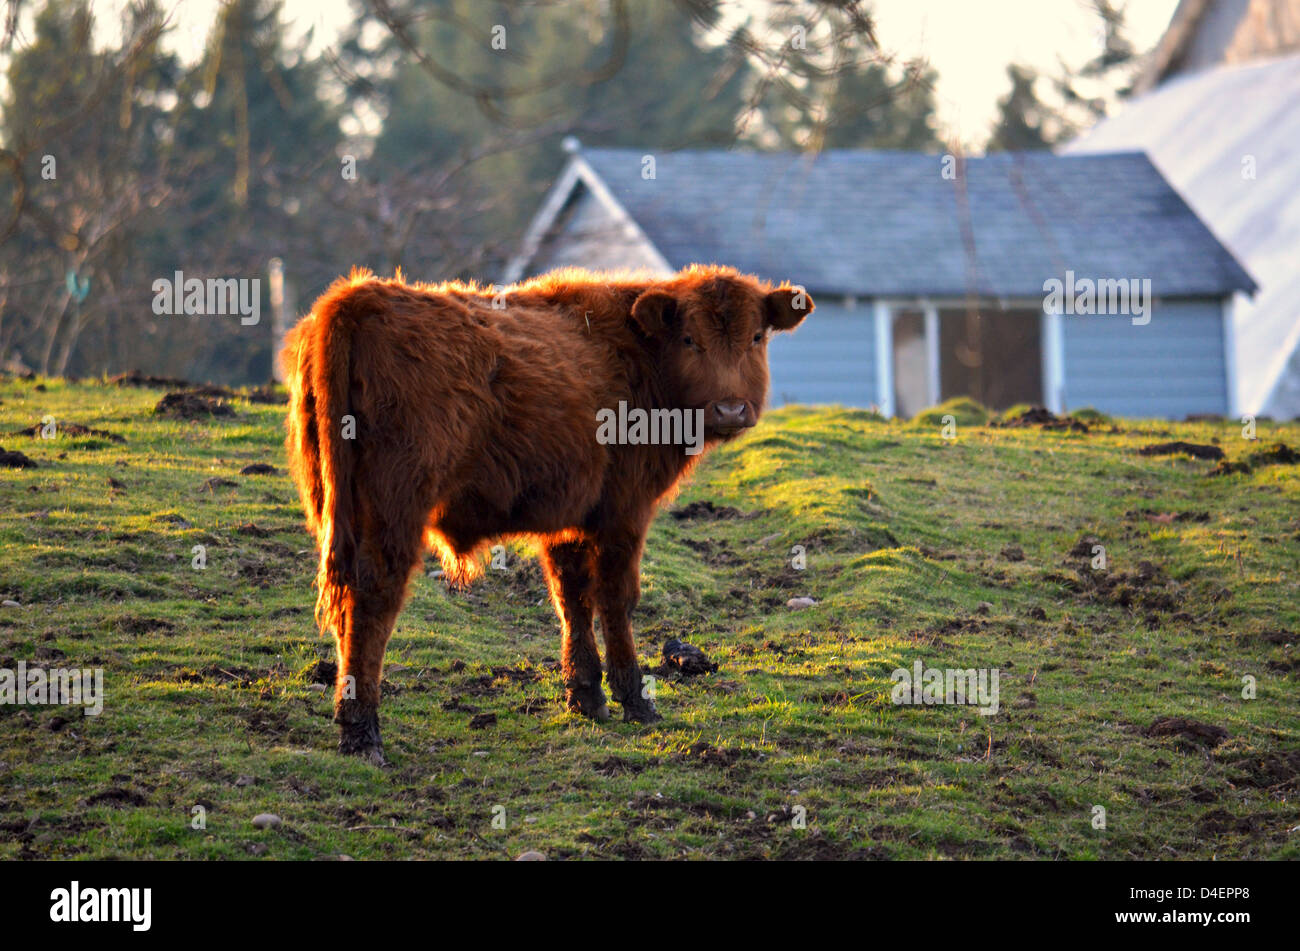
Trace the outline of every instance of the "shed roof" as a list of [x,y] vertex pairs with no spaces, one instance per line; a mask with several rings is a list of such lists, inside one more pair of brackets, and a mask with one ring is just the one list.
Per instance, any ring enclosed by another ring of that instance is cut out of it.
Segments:
[[1222,296],[1237,290],[1254,291],[1254,282],[1141,152],[1070,156],[1047,153],[1010,153],[967,159],[953,177],[945,177],[943,156],[891,151],[830,151],[815,155],[721,151],[689,151],[655,154],[654,178],[643,177],[643,149],[583,149],[572,160],[586,163],[674,268],[694,262],[723,262],[767,278],[793,280],[816,292],[864,296],[961,296],[972,290],[987,297],[1041,297],[1045,280],[1073,271],[1078,278],[1150,278],[1156,296]]

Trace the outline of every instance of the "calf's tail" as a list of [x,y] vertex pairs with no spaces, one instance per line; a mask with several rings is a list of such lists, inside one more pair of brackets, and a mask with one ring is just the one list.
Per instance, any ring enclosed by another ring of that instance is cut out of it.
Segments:
[[360,424],[352,402],[351,359],[355,322],[350,292],[353,282],[340,281],[318,300],[312,312],[288,336],[282,358],[291,392],[287,446],[291,469],[305,506],[308,528],[315,534],[320,555],[317,577],[316,621],[323,631],[331,630],[339,637],[345,636],[344,623],[356,583],[357,558],[356,435]]

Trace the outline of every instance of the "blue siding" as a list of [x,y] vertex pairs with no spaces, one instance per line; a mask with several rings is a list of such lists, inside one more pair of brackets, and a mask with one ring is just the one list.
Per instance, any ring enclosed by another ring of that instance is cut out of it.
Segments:
[[827,404],[867,407],[877,403],[874,315],[869,301],[847,309],[841,302],[817,302],[815,310],[794,332],[774,335],[769,347],[771,382],[769,405],[778,407],[788,403]]
[[1127,316],[1061,316],[1064,350],[1065,402],[1067,410],[1090,406],[1105,412],[1123,416],[1180,418],[1191,413],[1228,413],[1222,308],[1218,300],[1156,301],[1148,324],[1136,327]]

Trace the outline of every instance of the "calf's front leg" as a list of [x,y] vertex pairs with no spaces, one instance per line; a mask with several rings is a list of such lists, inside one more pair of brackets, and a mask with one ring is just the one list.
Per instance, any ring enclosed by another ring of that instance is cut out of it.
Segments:
[[636,659],[636,651],[631,628],[631,614],[640,597],[639,569],[645,534],[643,530],[636,534],[610,533],[598,538],[596,563],[596,600],[601,619],[606,651],[607,676],[612,696],[622,707],[625,721],[651,723],[661,719],[652,700],[643,695],[642,675]]

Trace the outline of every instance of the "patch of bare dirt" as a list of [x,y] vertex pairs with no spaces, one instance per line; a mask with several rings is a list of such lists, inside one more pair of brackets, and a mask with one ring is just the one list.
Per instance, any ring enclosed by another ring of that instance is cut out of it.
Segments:
[[1300,790],[1300,749],[1286,752],[1263,754],[1251,754],[1238,757],[1232,764],[1240,773],[1236,781],[1237,785],[1261,789]]
[[35,468],[39,467],[37,463],[19,451],[7,451],[0,447],[0,466],[17,469]]
[[154,408],[155,415],[174,419],[189,420],[218,417],[233,417],[235,413],[232,407],[217,399],[188,392],[174,392],[166,394]]
[[1128,520],[1136,520],[1142,518],[1157,524],[1186,523],[1186,522],[1205,523],[1209,522],[1211,517],[1208,511],[1159,512],[1148,507],[1125,512],[1124,518]]
[[1197,832],[1206,836],[1216,836],[1234,832],[1243,834],[1255,832],[1263,822],[1262,817],[1254,815],[1242,816],[1234,816],[1223,808],[1208,811],[1196,821]]
[[647,764],[612,755],[593,765],[593,771],[599,775],[610,776],[639,773],[645,769]]
[[716,520],[742,518],[746,515],[732,506],[716,506],[711,500],[700,500],[673,510],[669,513],[674,519],[681,520],[695,519],[706,520]]
[[127,615],[117,619],[114,623],[114,628],[119,632],[134,636],[154,633],[173,634],[177,631],[174,624],[166,620]]
[[1207,473],[1207,476],[1212,477],[1224,476],[1236,474],[1248,474],[1252,472],[1251,468],[1248,464],[1238,461],[1230,461],[1225,459],[1219,461],[1216,466]]
[[673,755],[672,761],[679,763],[726,767],[732,767],[742,756],[742,752],[738,750],[715,747],[703,741],[698,741],[690,746],[687,750]]
[[138,807],[147,805],[148,801],[147,797],[137,790],[119,787],[112,787],[88,796],[84,801],[86,806],[107,805],[117,808],[130,807]]
[[[91,428],[79,423],[64,421],[55,421],[55,434],[77,437],[101,437],[118,444],[124,444],[127,440],[119,434],[106,430]],[[40,438],[43,424],[37,423],[29,427],[7,433],[8,436],[25,436],[35,438]]]
[[1229,737],[1228,731],[1221,727],[1182,717],[1171,716],[1157,718],[1143,731],[1147,737],[1175,737],[1187,740],[1198,745],[1212,747],[1219,745]]
[[1282,464],[1289,465],[1300,463],[1300,453],[1283,443],[1278,442],[1264,450],[1252,452],[1247,457],[1248,462],[1255,466],[1266,465],[1278,465]]
[[502,679],[516,683],[533,683],[542,680],[542,673],[536,668],[520,664],[514,667],[496,666],[491,668],[492,677],[496,679]]
[[110,377],[107,381],[120,387],[128,386],[164,389],[186,389],[196,386],[191,382],[183,379],[146,375],[137,368],[127,372]]
[[304,675],[308,683],[317,684],[333,687],[336,683],[338,670],[336,662],[327,660],[319,660],[305,671]]
[[1186,454],[1198,459],[1211,460],[1220,460],[1225,458],[1225,453],[1220,447],[1212,445],[1191,443],[1183,441],[1173,441],[1164,443],[1147,445],[1137,450],[1138,454],[1144,456],[1160,456]]
[[1103,601],[1128,609],[1140,608],[1149,612],[1172,612],[1179,607],[1182,587],[1166,575],[1162,567],[1145,560],[1139,561],[1133,571],[1122,571],[1095,569],[1091,567],[1092,547],[1100,543],[1090,536],[1084,536],[1070,551],[1067,563],[1075,560],[1073,576],[1053,572],[1046,575],[1044,580],[1056,583],[1082,598]]

